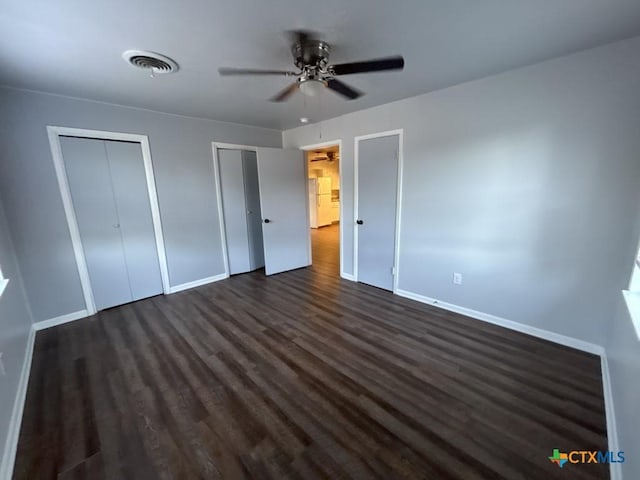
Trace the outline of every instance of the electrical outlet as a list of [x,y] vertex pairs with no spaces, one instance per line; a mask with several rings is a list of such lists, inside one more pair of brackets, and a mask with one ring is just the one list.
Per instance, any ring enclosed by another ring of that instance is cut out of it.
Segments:
[[3,352],[0,352],[0,376],[2,376],[6,375],[6,372],[2,358],[3,354]]
[[453,273],[453,283],[457,285],[461,285],[463,281],[463,278],[461,273]]

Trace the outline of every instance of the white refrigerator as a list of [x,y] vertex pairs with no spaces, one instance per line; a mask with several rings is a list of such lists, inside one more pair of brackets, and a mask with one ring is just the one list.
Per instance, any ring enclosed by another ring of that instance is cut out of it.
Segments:
[[309,194],[310,222],[311,228],[316,228],[332,224],[331,195],[331,177],[317,177],[309,179]]

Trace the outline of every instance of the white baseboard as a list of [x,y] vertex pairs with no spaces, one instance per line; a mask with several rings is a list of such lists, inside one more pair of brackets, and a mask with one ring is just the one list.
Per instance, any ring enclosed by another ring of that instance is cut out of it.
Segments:
[[[601,357],[601,366],[603,381],[603,392],[605,404],[605,411],[607,428],[608,444],[609,451],[614,452],[619,451],[619,445],[615,412],[614,405],[612,387],[606,351]],[[610,463],[610,480],[622,480],[622,464],[616,463]]]
[[345,273],[346,272],[341,272],[340,274],[341,278],[343,278],[350,281],[355,281],[355,277],[353,275]]
[[169,292],[170,294],[197,287],[211,283],[226,279],[230,276],[225,273],[213,276],[190,282],[170,287]]
[[37,331],[52,327],[84,318],[88,317],[90,313],[86,310],[79,310],[81,311],[74,312],[57,317],[34,323],[33,327]]
[[22,420],[28,385],[32,361],[36,333],[36,329],[32,326],[29,333],[23,364],[19,380],[17,392],[14,402],[7,435],[6,442],[0,466],[0,480],[11,480],[14,468]]
[[510,329],[516,331],[527,334],[553,342],[600,356],[604,356],[605,350],[602,346],[553,332],[488,314],[442,301],[403,290],[397,290],[395,293],[400,296],[414,300],[447,310]]

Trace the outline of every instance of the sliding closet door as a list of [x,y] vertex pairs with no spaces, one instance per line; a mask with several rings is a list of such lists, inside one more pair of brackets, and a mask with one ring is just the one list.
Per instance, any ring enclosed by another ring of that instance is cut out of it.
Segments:
[[60,138],[66,172],[90,278],[96,308],[100,310],[132,301],[132,296],[128,278],[127,268],[120,230],[117,208],[115,202],[111,179],[111,173],[104,142],[99,140],[69,137]]
[[104,141],[110,167],[113,187],[129,280],[133,301],[161,294],[163,291],[148,189],[140,143],[113,141]]
[[357,180],[358,192],[357,217],[357,281],[388,290],[393,290],[393,272],[395,249],[399,136],[393,135],[359,141]]
[[243,151],[242,154],[245,194],[246,208],[247,213],[246,217],[248,234],[250,269],[254,270],[265,267],[260,197],[257,162],[257,157],[255,152],[251,151]]
[[249,242],[247,222],[244,178],[243,171],[242,150],[219,149],[218,154],[222,200],[228,258],[229,262],[229,274],[236,274],[251,271],[249,251]]

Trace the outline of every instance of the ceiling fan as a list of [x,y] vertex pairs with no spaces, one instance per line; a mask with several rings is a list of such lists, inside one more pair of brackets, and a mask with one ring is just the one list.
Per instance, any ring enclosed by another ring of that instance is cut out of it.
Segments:
[[327,161],[330,163],[334,162],[338,157],[338,152],[329,151],[325,152],[319,151],[318,152],[314,152],[314,157],[310,159],[311,162],[320,161]]
[[233,68],[220,68],[219,73],[224,76],[235,75],[269,75],[297,77],[296,81],[274,96],[270,101],[281,102],[286,100],[298,90],[308,96],[316,96],[325,88],[329,88],[349,100],[356,99],[364,94],[334,77],[345,75],[391,70],[402,70],[404,66],[404,60],[402,56],[397,56],[333,65],[329,64],[330,47],[328,43],[312,37],[311,33],[304,31],[295,31],[291,33],[293,42],[291,49],[295,65],[301,71],[272,70]]

